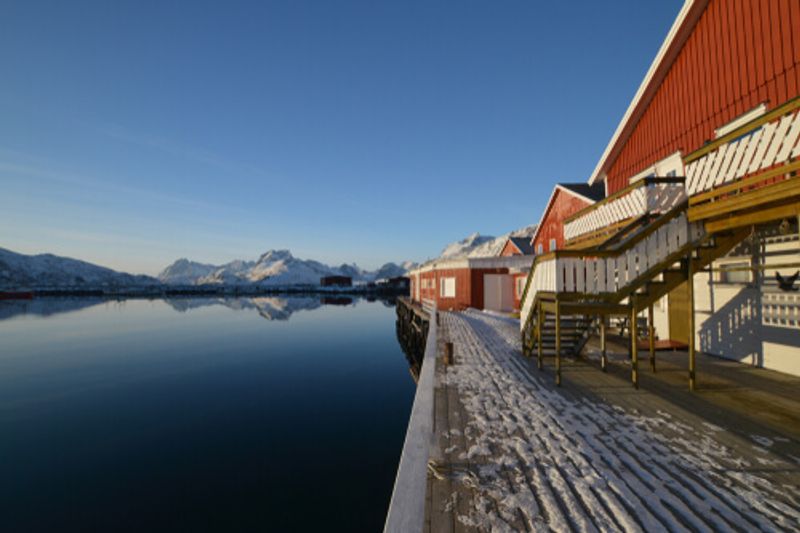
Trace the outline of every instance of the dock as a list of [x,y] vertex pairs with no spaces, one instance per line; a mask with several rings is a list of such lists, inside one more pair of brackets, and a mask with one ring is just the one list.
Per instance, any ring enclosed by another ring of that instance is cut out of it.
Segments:
[[[433,433],[425,492],[424,530],[433,532],[554,530],[559,531],[623,530],[628,531],[689,530],[771,531],[800,529],[800,378],[698,354],[698,390],[685,390],[686,352],[659,353],[656,372],[642,370],[639,390],[630,387],[627,347],[609,342],[610,363],[607,372],[600,371],[598,346],[590,341],[580,359],[563,359],[561,388],[555,385],[551,360],[542,372],[534,361],[521,356],[518,321],[484,312],[439,313],[433,399]],[[454,365],[445,365],[441,355],[447,342],[453,343]]]

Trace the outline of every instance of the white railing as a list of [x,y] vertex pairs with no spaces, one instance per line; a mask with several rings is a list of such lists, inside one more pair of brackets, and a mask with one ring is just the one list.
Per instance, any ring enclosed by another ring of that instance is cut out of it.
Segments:
[[525,318],[529,316],[537,293],[542,292],[555,292],[556,288],[556,273],[557,263],[555,259],[538,262],[535,266],[534,270],[528,276],[532,276],[523,302],[521,308],[521,324],[525,324]]
[[706,153],[701,157],[691,160],[686,166],[687,190],[690,196],[710,190],[723,184],[737,180],[775,165],[787,162],[791,159],[800,156],[800,112],[792,108],[788,114],[780,115],[773,120],[762,124],[755,123],[752,129]]
[[706,235],[701,223],[688,223],[687,214],[683,212],[651,233],[634,246],[615,255],[611,255],[607,252],[598,252],[596,257],[575,257],[573,253],[563,252],[560,258],[558,252],[551,258],[538,262],[535,267],[522,307],[520,326],[525,328],[538,292],[571,293],[578,293],[591,296],[617,292],[690,243],[700,241]]
[[423,532],[424,528],[427,467],[433,438],[435,371],[437,349],[437,332],[436,305],[432,300],[423,300],[423,307],[430,316],[424,355],[416,392],[388,512],[384,528],[385,533]]
[[667,179],[651,178],[645,178],[640,186],[636,186],[617,197],[603,202],[588,210],[585,215],[580,215],[568,221],[564,226],[564,235],[567,241],[599,230],[625,220],[641,217],[646,214],[660,214],[668,211],[686,198],[685,188],[682,182]]

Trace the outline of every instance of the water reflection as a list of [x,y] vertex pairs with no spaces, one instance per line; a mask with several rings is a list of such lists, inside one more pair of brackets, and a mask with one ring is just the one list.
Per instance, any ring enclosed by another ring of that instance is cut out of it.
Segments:
[[[165,302],[174,310],[182,313],[213,306],[219,306],[238,311],[255,311],[266,320],[275,321],[289,320],[292,314],[301,311],[310,311],[326,305],[339,306],[352,306],[362,299],[368,302],[380,302],[387,307],[394,307],[396,299],[392,297],[381,298],[340,295],[293,295],[289,296],[247,297],[236,298],[226,297],[198,297],[192,296],[157,299]],[[41,298],[30,300],[0,300],[0,321],[23,315],[28,315],[46,317],[65,313],[69,313],[116,301],[123,302],[127,301],[102,298],[75,297],[77,298]]]
[[298,297],[230,298],[172,298],[165,300],[42,299],[25,302],[0,302],[0,317],[0,333],[0,531],[378,531],[383,525],[415,389],[395,337],[393,300],[329,300],[318,294]]

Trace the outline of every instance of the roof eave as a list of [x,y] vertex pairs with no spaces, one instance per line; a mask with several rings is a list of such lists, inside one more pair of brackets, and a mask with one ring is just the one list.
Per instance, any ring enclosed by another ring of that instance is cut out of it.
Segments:
[[605,180],[608,169],[621,151],[621,147],[630,135],[652,99],[656,91],[695,25],[708,4],[709,0],[685,0],[684,4],[639,87],[590,177],[588,183],[592,185],[599,180]]

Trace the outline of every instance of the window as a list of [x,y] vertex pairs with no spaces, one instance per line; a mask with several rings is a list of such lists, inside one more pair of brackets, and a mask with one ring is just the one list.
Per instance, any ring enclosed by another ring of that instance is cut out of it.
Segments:
[[680,152],[678,151],[663,159],[639,173],[629,179],[629,183],[633,183],[642,179],[658,177],[672,177],[684,175],[684,170],[682,156]]
[[727,124],[715,130],[716,139],[717,138],[721,137],[731,132],[766,113],[766,106],[764,103],[736,118]]
[[526,277],[518,277],[516,280],[516,295],[517,299],[521,298],[526,284]]
[[556,238],[551,238],[549,242],[549,249],[551,252],[556,250],[557,248]]
[[751,282],[751,274],[749,262],[738,262],[736,263],[729,263],[721,266],[719,273],[719,283],[740,283],[745,284]]
[[446,278],[440,278],[440,297],[445,298],[454,298],[456,294],[456,279],[453,277]]
[[541,243],[537,244],[536,253],[537,255],[541,255],[543,252],[543,245],[544,244]]

